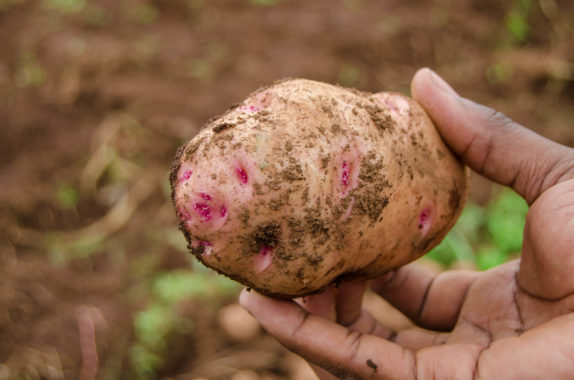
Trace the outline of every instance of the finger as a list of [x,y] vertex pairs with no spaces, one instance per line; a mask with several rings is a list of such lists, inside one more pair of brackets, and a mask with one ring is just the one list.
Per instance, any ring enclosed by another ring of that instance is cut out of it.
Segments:
[[323,292],[309,296],[303,297],[295,301],[306,310],[311,313],[332,321],[336,320],[335,300],[337,295],[337,289],[333,285],[329,285]]
[[[365,287],[365,283],[354,283],[344,282],[337,288],[332,285],[327,287],[322,293],[301,298],[296,301],[302,308],[311,313],[331,321],[339,320],[341,318],[349,324],[358,319],[360,313],[362,302],[362,293]],[[338,379],[322,368],[310,362],[310,366],[320,380],[335,380]]]
[[437,275],[429,270],[421,267],[416,264],[409,264],[387,275],[378,278],[371,281],[371,288],[379,295],[421,327],[439,331],[450,331],[454,326],[469,288],[478,276],[480,272],[461,270],[443,272]]
[[374,375],[387,378],[415,379],[415,354],[398,345],[372,335],[364,334],[350,330],[342,326],[306,312],[294,302],[274,299],[251,292],[243,291],[240,297],[240,302],[262,325],[265,329],[285,346],[309,361],[321,366],[333,374],[341,377],[354,376],[360,378],[366,378]]
[[321,293],[301,298],[295,300],[301,307],[311,313],[332,321],[336,321],[341,324],[346,326],[352,324],[360,315],[364,292],[366,287],[366,282],[362,281],[356,281],[352,282],[343,282],[337,287],[330,285]]
[[521,290],[538,298],[549,300],[558,300],[568,296],[574,294],[574,256],[571,251],[574,244],[574,180],[569,180],[554,186],[537,199],[528,212],[524,234],[521,263],[517,279]]
[[[447,340],[448,334],[441,334],[416,328],[412,328],[396,331],[382,324],[371,314],[367,310],[362,308],[363,297],[366,286],[366,281],[355,281],[353,282],[342,282],[334,293],[334,287],[330,287],[323,293],[304,298],[304,301],[297,301],[298,304],[306,310],[314,314],[333,321],[333,302],[335,302],[337,313],[337,323],[347,327],[351,330],[362,333],[373,335],[396,343],[408,349],[416,351],[429,346],[442,343]],[[336,378],[320,367],[309,362],[312,369],[320,380],[335,380]]]
[[348,326],[349,329],[358,332],[376,336],[398,344],[407,349],[415,352],[421,349],[432,345],[441,344],[445,342],[449,334],[419,329],[421,328],[409,328],[398,331],[393,330],[382,324],[371,314],[365,309],[363,309],[358,319],[352,324]]
[[[336,320],[336,311],[335,306],[336,290],[333,285],[329,285],[323,292],[309,296],[299,298],[294,300],[296,303],[308,312],[326,319],[332,321]],[[318,366],[312,363],[308,363],[311,368],[315,373],[318,379],[323,380],[336,380],[337,378]]]
[[354,281],[352,282],[344,282],[339,286],[336,297],[336,308],[337,322],[345,326],[351,325],[353,323],[360,317],[364,292],[366,288],[366,281]]
[[[363,295],[366,287],[366,281],[357,281],[353,282],[342,282],[337,288],[330,286],[322,293],[295,300],[302,308],[311,313],[331,321],[335,321],[355,331],[376,335],[386,339],[389,338],[397,339],[398,334],[392,330],[380,324],[372,315],[362,308]],[[308,363],[319,379],[324,380],[336,380],[337,378],[322,368],[312,363]]]
[[489,108],[460,97],[443,79],[429,69],[421,69],[414,76],[411,85],[412,96],[424,107],[434,121],[442,136],[453,151],[463,159],[466,164],[479,173],[497,182],[511,187],[525,198],[530,205],[544,190],[565,179],[574,177],[574,169],[572,163],[574,155],[573,150],[544,138],[514,122],[504,115]]

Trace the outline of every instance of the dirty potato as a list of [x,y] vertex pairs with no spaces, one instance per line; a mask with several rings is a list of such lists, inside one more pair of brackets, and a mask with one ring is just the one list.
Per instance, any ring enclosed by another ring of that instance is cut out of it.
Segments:
[[171,173],[172,196],[181,228],[189,244],[190,251],[204,264],[264,294],[286,298],[316,293],[335,280],[349,278],[371,278],[403,265],[419,257],[438,244],[455,222],[463,206],[467,191],[467,171],[445,145],[425,111],[412,99],[396,93],[365,93],[308,80],[297,79],[280,82],[255,92],[243,102],[207,124],[202,131],[178,151]]

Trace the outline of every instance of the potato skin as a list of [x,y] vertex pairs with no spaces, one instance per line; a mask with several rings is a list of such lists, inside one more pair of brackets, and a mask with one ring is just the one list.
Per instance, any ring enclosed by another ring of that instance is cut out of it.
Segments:
[[372,278],[403,265],[421,256],[441,241],[458,217],[467,195],[467,171],[446,147],[426,113],[415,101],[403,95],[392,93],[369,94],[304,79],[281,81],[251,94],[244,102],[209,123],[197,136],[180,148],[171,171],[172,196],[182,231],[185,235],[191,252],[204,264],[262,293],[283,298],[302,296],[318,292],[330,283],[341,278]]

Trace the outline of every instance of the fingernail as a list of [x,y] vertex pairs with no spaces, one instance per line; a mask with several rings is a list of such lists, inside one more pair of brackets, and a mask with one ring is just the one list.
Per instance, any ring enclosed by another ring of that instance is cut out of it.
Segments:
[[238,300],[240,305],[247,309],[248,309],[249,303],[250,293],[250,289],[244,289],[240,294],[239,298]]
[[241,292],[239,296],[238,303],[242,306],[252,315],[258,314],[261,308],[262,303],[266,302],[267,297],[263,296],[256,292],[251,290],[250,288],[246,288]]
[[457,97],[459,96],[457,92],[441,77],[435,72],[433,70],[429,69],[428,69],[431,75],[431,78],[433,83],[437,88],[446,93]]

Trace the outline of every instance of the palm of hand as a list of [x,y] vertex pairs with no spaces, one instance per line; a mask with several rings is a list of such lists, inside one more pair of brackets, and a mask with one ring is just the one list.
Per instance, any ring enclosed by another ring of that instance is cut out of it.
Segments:
[[[400,344],[404,338],[404,347],[416,351],[418,366],[414,371],[418,377],[457,378],[522,378],[546,378],[551,374],[551,378],[570,378],[574,365],[574,343],[571,338],[574,333],[574,297],[567,297],[556,300],[548,300],[530,294],[521,288],[517,280],[520,261],[514,261],[483,274],[470,287],[456,324],[451,333],[419,333],[417,338],[409,339],[408,335],[402,338],[399,332],[395,341]],[[556,350],[562,354],[557,357]]]
[[[574,341],[570,338],[574,332],[574,293],[571,280],[560,281],[564,276],[571,277],[573,267],[561,259],[570,252],[560,252],[561,247],[567,248],[572,241],[571,230],[567,228],[574,210],[574,187],[572,181],[566,181],[549,189],[533,205],[528,216],[525,237],[524,260],[511,262],[489,271],[478,277],[469,288],[456,323],[451,333],[434,338],[435,342],[446,343],[443,347],[433,347],[419,351],[418,355],[440,366],[431,369],[437,376],[451,376],[462,369],[459,362],[455,367],[451,361],[440,361],[440,356],[456,349],[455,355],[466,363],[466,372],[476,378],[544,378],[552,374],[552,378],[571,377],[574,366]],[[535,267],[534,263],[557,269],[554,273],[547,273],[548,279]],[[551,223],[557,228],[548,228],[547,223]]]

